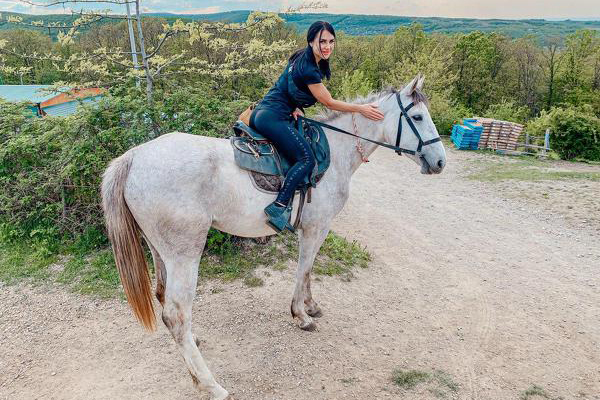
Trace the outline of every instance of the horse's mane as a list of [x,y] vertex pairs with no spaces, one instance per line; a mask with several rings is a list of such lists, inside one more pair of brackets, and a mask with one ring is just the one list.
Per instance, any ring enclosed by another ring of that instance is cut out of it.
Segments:
[[[392,95],[398,92],[394,87],[388,87],[378,92],[372,92],[364,96],[359,96],[352,100],[348,101],[353,104],[366,104],[374,102],[383,98],[383,97]],[[345,112],[325,109],[317,115],[316,119],[326,123],[346,113]],[[421,90],[417,89],[411,95],[412,100],[416,105],[420,103],[428,104],[428,98]]]

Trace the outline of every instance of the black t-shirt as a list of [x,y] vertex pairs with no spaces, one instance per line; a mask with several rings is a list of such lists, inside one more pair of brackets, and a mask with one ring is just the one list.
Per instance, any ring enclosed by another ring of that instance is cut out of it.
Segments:
[[[311,47],[308,45],[304,52],[297,57],[294,61],[288,63],[278,80],[258,104],[256,109],[268,109],[277,113],[288,116],[298,107],[302,107],[302,104],[313,104],[317,102],[308,88],[308,85],[322,82],[322,74],[315,60]],[[290,73],[294,83],[302,93],[291,91],[289,83]]]
[[296,61],[292,73],[292,77],[298,88],[308,94],[312,94],[308,88],[308,84],[316,84],[322,82],[322,74],[315,60],[314,55],[310,46],[308,46],[303,54]]

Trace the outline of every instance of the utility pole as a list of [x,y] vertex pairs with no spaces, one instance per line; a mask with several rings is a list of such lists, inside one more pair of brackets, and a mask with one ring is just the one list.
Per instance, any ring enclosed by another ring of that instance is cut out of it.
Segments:
[[[137,58],[137,52],[136,45],[131,17],[130,7],[129,5],[129,1],[126,2],[127,16],[128,29],[129,33],[130,43],[134,67],[136,70],[139,69]],[[140,80],[138,76],[135,83],[138,88],[140,85]]]

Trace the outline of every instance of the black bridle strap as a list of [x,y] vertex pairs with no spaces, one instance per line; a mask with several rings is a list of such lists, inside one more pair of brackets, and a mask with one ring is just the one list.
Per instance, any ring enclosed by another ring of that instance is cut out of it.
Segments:
[[[396,93],[397,100],[401,111],[401,114],[399,119],[398,126],[396,141],[396,147],[399,149],[395,151],[399,156],[403,152],[415,155],[416,153],[415,151],[407,150],[400,148],[400,143],[402,132],[402,118],[404,115],[409,122],[410,118],[408,116],[407,111],[411,109],[414,105],[414,103],[409,104],[406,108],[404,108],[400,99],[398,93]],[[417,133],[417,137],[419,138],[419,144],[421,141],[419,136]],[[410,127],[416,132],[416,128]]]
[[[440,137],[435,138],[424,142],[421,137],[417,129],[412,120],[408,114],[408,112],[416,103],[412,103],[405,108],[404,107],[400,98],[400,94],[396,91],[396,96],[399,107],[401,111],[401,115],[399,120],[398,131],[396,141],[396,146],[400,150],[396,150],[396,154],[400,155],[404,152],[409,154],[414,155],[422,151],[422,147],[433,143],[441,141]],[[402,131],[402,119],[403,115],[405,117],[411,129],[417,138],[419,142],[416,151],[405,149],[400,148],[400,143]]]

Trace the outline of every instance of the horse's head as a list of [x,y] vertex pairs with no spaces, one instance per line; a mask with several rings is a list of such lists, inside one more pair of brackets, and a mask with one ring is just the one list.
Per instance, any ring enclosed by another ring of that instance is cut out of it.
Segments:
[[390,144],[400,147],[402,152],[421,166],[421,174],[436,174],[441,173],[446,163],[446,153],[427,107],[427,99],[422,91],[424,77],[418,76],[399,92],[395,91],[386,99],[384,128],[385,140]]

